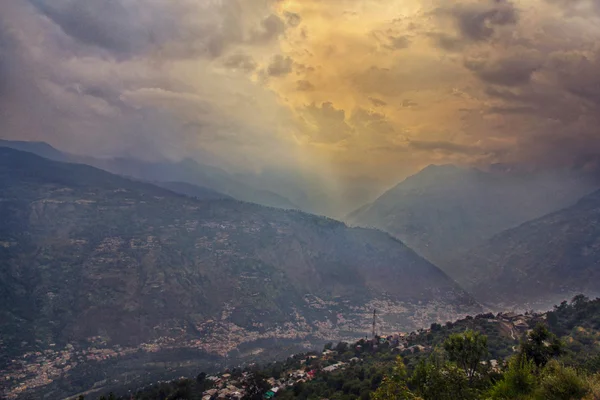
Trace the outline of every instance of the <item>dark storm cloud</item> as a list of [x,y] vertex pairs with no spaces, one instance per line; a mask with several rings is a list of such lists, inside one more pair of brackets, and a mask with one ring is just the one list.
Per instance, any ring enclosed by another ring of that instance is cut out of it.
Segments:
[[452,35],[444,32],[430,32],[428,35],[434,39],[439,47],[452,51],[456,51],[461,49],[464,41],[476,42],[489,40],[493,37],[497,30],[503,27],[516,25],[519,20],[519,13],[512,2],[505,0],[483,0],[476,2],[464,3],[456,2],[451,6],[445,4],[436,10],[433,14],[439,17],[449,17],[454,23],[456,30],[456,35]]
[[253,31],[251,37],[250,41],[256,43],[263,43],[271,41],[277,38],[285,32],[285,24],[283,20],[278,16],[274,14],[271,14],[264,19],[261,23],[261,28]]
[[136,10],[125,6],[121,1],[67,0],[50,1],[46,0],[31,0],[32,4],[61,27],[65,33],[87,44],[95,45],[119,53],[128,53],[134,51],[144,51],[146,43],[152,41],[152,32],[142,32],[135,26],[134,19]]
[[427,33],[427,35],[433,40],[437,47],[447,51],[454,52],[458,52],[464,49],[465,45],[464,40],[460,37],[443,33],[432,32],[434,33]]
[[[170,108],[171,98],[154,99],[157,93],[171,93],[196,104],[202,103],[186,94],[193,90],[189,83],[154,61],[156,50],[160,50],[160,57],[177,59],[185,56],[192,42],[170,43],[173,38],[184,37],[213,27],[215,23],[237,17],[241,10],[231,7],[226,10],[208,10],[215,15],[198,14],[189,16],[180,30],[172,30],[166,22],[174,15],[180,15],[182,9],[168,9],[169,2],[150,1],[141,3],[135,0],[92,2],[83,0],[73,7],[70,0],[58,0],[47,4],[40,0],[34,5],[18,0],[0,1],[0,133],[3,138],[47,141],[68,151],[100,155],[128,153],[142,157],[161,157],[185,154],[192,133],[183,128],[188,121],[178,119]],[[202,121],[214,131],[216,126],[225,126],[223,112],[214,112]],[[216,84],[199,94],[198,98],[219,96]],[[214,36],[233,38],[234,28],[227,28],[226,34],[216,28]],[[239,68],[251,69],[252,60],[237,58]],[[144,4],[149,8],[136,15],[129,6]],[[196,25],[185,33],[191,18]],[[157,35],[147,31],[147,26],[155,28]],[[188,2],[186,7],[193,7],[193,2]],[[231,117],[226,123],[233,125]],[[184,1],[177,5],[184,8]]]
[[546,62],[539,69],[540,79],[523,86],[499,86],[487,87],[485,92],[497,104],[487,110],[487,114],[498,114],[508,126],[518,126],[519,130],[514,148],[506,156],[508,161],[529,163],[541,166],[580,166],[587,163],[590,155],[600,154],[600,134],[598,128],[600,124],[600,79],[598,75],[600,68],[599,50],[589,52],[587,43],[581,42],[582,50],[575,49],[555,50],[546,56]]
[[521,51],[509,55],[497,57],[493,56],[482,58],[469,58],[465,60],[464,65],[476,74],[478,78],[485,82],[499,85],[514,86],[526,84],[531,80],[532,74],[542,66],[542,61],[539,55],[534,52],[525,52]]
[[240,0],[232,0],[211,8],[209,2],[205,5],[186,1],[178,2],[131,0],[27,0],[43,14],[60,27],[63,32],[83,44],[104,49],[120,57],[129,57],[143,55],[153,51],[164,57],[192,57],[199,56],[218,57],[225,53],[230,46],[237,44],[266,44],[278,37],[285,32],[285,23],[277,15],[269,14],[259,20],[245,32],[243,26],[247,6]]
[[591,54],[589,52],[586,54],[575,52],[564,52],[553,54],[549,66],[555,74],[558,81],[563,88],[569,92],[579,97],[592,102],[596,105],[600,107],[600,69],[600,50],[596,50],[596,52]]
[[518,20],[518,13],[514,6],[511,2],[503,0],[488,0],[481,2],[457,6],[451,9],[451,13],[456,19],[458,27],[464,37],[477,41],[489,39],[494,33],[497,27],[515,24]]

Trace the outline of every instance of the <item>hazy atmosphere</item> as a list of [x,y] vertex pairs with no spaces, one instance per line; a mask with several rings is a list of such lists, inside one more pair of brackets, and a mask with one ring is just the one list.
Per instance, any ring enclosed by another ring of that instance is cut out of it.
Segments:
[[318,202],[333,203],[347,213],[426,165],[451,163],[479,165],[501,162],[545,167],[596,166],[600,143],[597,127],[600,123],[600,2],[593,0],[462,1],[420,0],[333,0],[269,0],[110,0],[4,0],[0,6],[0,135],[6,139],[45,141],[64,151],[93,156],[131,156],[148,160],[192,158],[233,172],[283,176],[304,188],[321,193]]
[[600,400],[600,0],[0,0],[0,400]]

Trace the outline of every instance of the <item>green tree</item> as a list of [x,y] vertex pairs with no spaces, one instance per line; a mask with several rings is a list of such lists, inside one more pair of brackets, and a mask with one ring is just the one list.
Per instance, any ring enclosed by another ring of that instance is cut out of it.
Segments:
[[487,336],[481,334],[472,330],[466,330],[463,334],[452,334],[444,343],[444,348],[448,356],[450,361],[454,362],[463,370],[467,377],[470,385],[472,384],[474,376],[481,367],[481,363],[488,354],[487,341]]
[[205,372],[201,372],[201,373],[197,375],[196,380],[197,383],[199,384],[203,384],[206,379],[207,375]]
[[245,400],[262,400],[265,393],[269,390],[269,386],[266,380],[264,375],[256,371],[251,374],[247,382],[246,392],[243,398]]
[[391,373],[392,374],[385,375],[381,384],[374,393],[371,394],[371,400],[401,400],[418,399],[408,388],[407,383],[407,374],[405,365],[401,357],[397,357],[396,362]]
[[357,376],[360,381],[363,381],[365,378],[365,371],[363,367],[361,367],[358,372]]
[[340,342],[336,345],[335,349],[337,352],[341,354],[348,350],[348,343],[346,342]]
[[466,376],[463,371],[454,364],[449,363],[433,355],[428,362],[422,360],[416,367],[410,381],[411,387],[414,387],[414,392],[426,400],[458,400],[475,399],[475,393],[470,387]]
[[571,302],[575,309],[580,309],[584,307],[589,302],[589,298],[583,294],[579,294],[579,295],[574,296]]
[[546,366],[543,371],[539,389],[536,394],[538,399],[549,400],[571,400],[582,399],[590,390],[587,380],[577,372],[574,368],[561,365],[558,361],[552,360]]
[[546,314],[546,319],[549,326],[553,327],[557,325],[559,320],[557,315],[556,312],[551,311]]
[[509,363],[508,368],[504,374],[502,380],[498,381],[490,390],[490,397],[495,400],[512,399],[519,399],[523,400],[531,398],[532,394],[537,386],[535,371],[535,364],[530,360],[520,355],[512,357]]
[[534,362],[538,368],[544,366],[554,357],[558,357],[563,351],[563,344],[554,334],[549,331],[545,325],[538,323],[532,331],[527,335],[526,339],[522,341],[520,348],[521,355]]

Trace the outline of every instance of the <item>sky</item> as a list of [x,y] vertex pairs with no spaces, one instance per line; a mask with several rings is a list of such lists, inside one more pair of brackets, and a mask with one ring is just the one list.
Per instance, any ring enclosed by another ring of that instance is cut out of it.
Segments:
[[528,164],[546,168],[594,163],[600,151],[600,0],[143,0],[1,0],[0,5],[0,138],[45,141],[65,151],[98,156],[126,155],[146,159],[178,159],[190,157],[239,173],[304,176],[342,198],[352,192],[363,201],[429,164],[449,163],[480,166],[498,162]]

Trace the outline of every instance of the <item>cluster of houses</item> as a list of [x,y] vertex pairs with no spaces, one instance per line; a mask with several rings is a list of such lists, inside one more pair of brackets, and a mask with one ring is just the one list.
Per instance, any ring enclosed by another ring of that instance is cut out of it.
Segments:
[[530,328],[530,323],[534,315],[526,314],[519,314],[512,312],[507,313],[501,313],[497,315],[497,320],[511,325],[514,330],[521,335],[527,332]]
[[[246,392],[247,382],[250,377],[250,373],[244,371],[239,378],[233,378],[231,374],[227,373],[220,376],[211,376],[206,379],[213,381],[214,387],[204,392],[202,400],[221,399],[242,399]],[[275,396],[277,392],[291,386],[300,383],[305,382],[314,378],[317,370],[310,370],[298,369],[287,373],[285,377],[278,379],[271,377],[266,381],[271,387],[264,396],[265,399],[269,399]]]
[[[350,363],[356,363],[361,361],[357,356],[348,361],[349,363],[340,362],[321,368],[312,368],[306,364],[308,360],[328,360],[338,352],[331,350],[325,350],[320,357],[316,355],[308,355],[300,361],[301,368],[289,371],[278,379],[271,377],[266,380],[270,387],[263,397],[267,400],[273,398],[280,391],[300,383],[304,383],[313,379],[319,371],[328,373],[343,369]],[[250,377],[250,373],[244,371],[238,378],[234,378],[231,374],[227,373],[219,376],[212,376],[206,377],[214,383],[213,388],[204,392],[202,400],[221,399],[241,399],[245,394],[248,381]]]
[[227,373],[220,376],[210,376],[206,378],[214,383],[214,387],[204,392],[202,399],[204,400],[208,400],[216,398],[225,399],[240,399],[245,395],[244,382],[249,376],[248,372],[244,372],[239,379],[232,378],[231,374]]
[[[327,366],[328,362],[336,360],[337,351],[330,348],[324,350],[320,356],[310,354],[300,360],[300,369],[289,371],[282,377],[278,379],[272,377],[267,380],[270,388],[263,397],[268,400],[276,396],[278,392],[294,385],[312,380],[318,372],[325,373],[331,373],[345,368],[349,365],[361,362],[361,358],[353,357],[346,362],[338,361]],[[365,346],[375,350],[382,345],[391,351],[403,355],[427,351],[431,348],[420,344],[413,344],[419,335],[429,333],[432,329],[421,329],[417,332],[405,333],[398,333],[384,337],[378,337],[368,340],[362,340],[351,345],[359,354]],[[246,382],[249,377],[249,372],[244,372],[239,378],[235,379],[229,374],[209,377],[214,383],[214,387],[203,393],[203,400],[220,399],[240,399],[245,395]],[[507,333],[515,336],[525,334],[530,328],[534,315],[510,313],[491,314],[478,316],[475,318],[487,318],[489,322],[499,323],[507,328]],[[491,360],[483,363],[488,363],[492,369],[499,369],[497,360]],[[312,360],[324,361],[326,366],[316,367]]]

